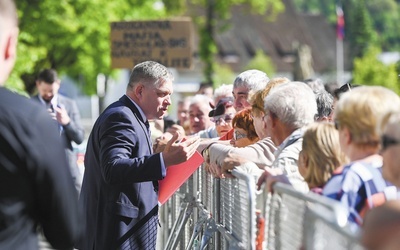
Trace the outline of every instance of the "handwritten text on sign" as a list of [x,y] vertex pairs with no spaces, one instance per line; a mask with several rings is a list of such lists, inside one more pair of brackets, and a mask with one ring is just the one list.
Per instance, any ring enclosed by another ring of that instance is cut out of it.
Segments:
[[138,63],[149,60],[156,61],[168,67],[177,68],[191,68],[192,64],[192,48],[193,40],[191,18],[183,18],[175,20],[151,21],[115,22],[111,23],[111,46],[112,68],[131,68]]

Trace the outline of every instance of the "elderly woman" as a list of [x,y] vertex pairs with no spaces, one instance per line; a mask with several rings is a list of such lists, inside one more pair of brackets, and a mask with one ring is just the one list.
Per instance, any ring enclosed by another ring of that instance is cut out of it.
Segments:
[[256,132],[254,124],[253,125],[252,110],[248,108],[241,111],[236,114],[232,121],[232,125],[234,129],[234,132],[233,137],[231,141],[231,145],[235,147],[244,147],[252,144],[258,141],[260,139],[259,138]]
[[215,109],[211,110],[208,115],[209,116],[211,121],[215,123],[216,130],[218,135],[218,137],[220,137],[224,135],[232,129],[232,121],[236,113],[236,111],[233,106],[233,101],[234,101],[233,97],[228,97],[220,99],[215,108]]
[[204,95],[198,94],[191,98],[189,108],[189,126],[191,135],[197,135],[201,138],[213,138],[217,137],[217,133],[212,121],[208,115],[212,109],[210,105],[213,102],[212,99]]
[[397,192],[396,188],[384,180],[381,173],[382,163],[382,158],[379,154],[379,148],[380,136],[377,130],[383,116],[392,111],[398,110],[400,106],[400,98],[392,91],[383,87],[375,86],[362,86],[344,94],[337,103],[334,117],[335,125],[338,129],[341,148],[350,160],[349,164],[345,165],[343,169],[332,177],[325,186],[323,190],[323,195],[342,202],[349,210],[349,221],[354,222],[361,225],[366,212],[373,207],[380,205],[387,199],[397,197]]

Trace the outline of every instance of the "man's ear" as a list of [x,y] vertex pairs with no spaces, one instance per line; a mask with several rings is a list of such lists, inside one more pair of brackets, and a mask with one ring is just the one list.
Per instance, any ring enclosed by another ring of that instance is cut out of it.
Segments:
[[303,160],[305,168],[308,168],[309,162],[309,157],[304,153],[303,153],[299,156],[304,158],[303,159]]
[[11,34],[7,37],[5,47],[5,60],[13,60],[16,58],[17,50],[17,46],[19,29],[18,28],[14,28],[10,33]]
[[277,116],[269,111],[268,110],[269,114],[268,115],[270,116],[271,124],[272,128],[275,128],[277,126],[278,120]]
[[344,137],[345,142],[347,145],[351,143],[352,141],[352,137],[350,132],[348,128],[346,127],[345,126],[342,130],[344,131],[342,132]]
[[141,98],[142,96],[142,94],[144,90],[144,86],[141,84],[139,84],[135,86],[134,91],[134,92],[137,97],[137,98]]

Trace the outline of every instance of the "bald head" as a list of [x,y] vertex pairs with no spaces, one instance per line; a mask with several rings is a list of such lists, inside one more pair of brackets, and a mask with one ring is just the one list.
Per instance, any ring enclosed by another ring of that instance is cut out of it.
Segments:
[[[17,25],[17,14],[15,5],[13,0],[0,0],[0,17],[2,20],[9,19],[16,27]],[[2,24],[1,22],[0,25]],[[0,31],[1,33],[1,29]]]
[[4,84],[10,74],[15,62],[16,56],[16,50],[18,34],[18,29],[17,14],[15,5],[12,0],[0,0],[0,87]]

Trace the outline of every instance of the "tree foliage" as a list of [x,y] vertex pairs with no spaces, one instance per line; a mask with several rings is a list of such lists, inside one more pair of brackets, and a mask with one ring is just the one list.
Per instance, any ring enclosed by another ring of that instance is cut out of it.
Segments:
[[232,71],[230,67],[226,65],[216,64],[215,67],[214,75],[213,76],[214,84],[214,88],[217,88],[223,84],[230,84],[234,82],[236,76],[234,72]]
[[257,69],[261,71],[266,72],[269,77],[273,77],[274,76],[276,72],[276,68],[272,61],[263,51],[264,50],[257,50],[255,55],[253,59],[246,65],[245,70],[253,69]]
[[364,56],[360,58],[356,58],[354,61],[353,82],[357,84],[368,85],[377,85],[386,87],[392,90],[398,94],[400,94],[400,90],[398,80],[398,75],[395,64],[387,65],[378,60],[378,56],[381,51],[376,47],[372,47],[367,50]]
[[37,73],[44,68],[54,68],[61,74],[67,74],[79,82],[87,94],[95,93],[96,76],[100,73],[111,74],[109,34],[111,21],[160,18],[166,15],[164,9],[154,9],[155,0],[74,0],[64,0],[60,1],[46,0],[16,0],[20,22],[20,31],[17,62],[12,76],[9,82],[11,88],[22,90],[23,85],[28,93],[32,92],[34,88],[34,80]]
[[[34,90],[34,80],[38,72],[44,68],[55,68],[61,75],[66,74],[76,80],[82,89],[88,94],[95,93],[96,78],[99,73],[109,75],[114,72],[110,67],[110,50],[109,37],[111,21],[157,19],[168,17],[172,15],[191,15],[199,28],[200,36],[200,42],[199,55],[204,64],[204,78],[208,81],[212,81],[214,74],[215,57],[217,50],[213,36],[219,23],[230,19],[230,7],[234,5],[247,4],[251,7],[252,11],[263,14],[267,12],[269,17],[273,17],[285,8],[280,0],[144,0],[63,0],[59,1],[49,0],[16,0],[19,13],[20,23],[20,31],[17,62],[12,75],[7,85],[9,88],[30,93]],[[203,9],[207,16],[196,14],[197,9]],[[190,13],[188,5],[192,11]]]
[[[221,32],[229,27],[227,24],[231,16],[230,8],[233,6],[246,4],[249,8],[251,13],[264,14],[267,20],[274,20],[277,14],[278,14],[284,10],[284,6],[281,0],[187,0],[192,9],[188,10],[199,30],[200,39],[199,48],[199,54],[200,58],[203,63],[203,75],[207,82],[215,82],[216,59],[215,57],[218,50],[214,38],[215,32]],[[183,8],[182,10],[187,10]]]
[[350,50],[353,58],[358,57],[362,57],[367,50],[369,46],[374,45],[376,37],[375,31],[373,29],[371,18],[366,6],[365,0],[358,0],[353,5],[354,9],[353,14],[350,18],[352,18],[351,25],[351,31],[349,35],[350,45]]
[[[355,34],[362,25],[353,19],[359,19],[361,14],[362,15],[368,14],[370,21],[372,30],[378,35],[377,40],[379,46],[386,51],[394,51],[399,50],[400,44],[400,33],[398,32],[400,29],[400,1],[396,0],[370,0],[366,1],[352,0],[301,0],[293,0],[298,10],[302,12],[320,14],[324,15],[334,25],[336,22],[336,12],[335,5],[339,4],[343,5],[345,20],[346,39],[356,35]],[[366,10],[359,11],[362,7],[366,7],[367,13],[361,13]]]

